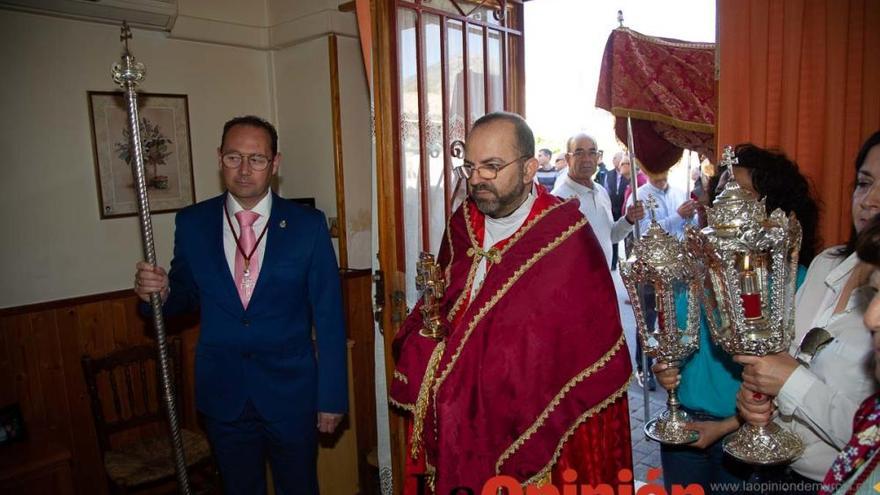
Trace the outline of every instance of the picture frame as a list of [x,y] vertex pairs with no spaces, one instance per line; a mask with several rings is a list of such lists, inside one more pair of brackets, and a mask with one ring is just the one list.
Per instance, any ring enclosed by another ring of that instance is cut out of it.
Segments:
[[0,445],[3,445],[23,440],[27,437],[23,416],[18,403],[5,406],[0,407]]
[[[151,212],[155,214],[176,211],[195,202],[195,196],[187,95],[177,94],[138,93],[138,102],[147,189]],[[88,91],[88,99],[100,217],[104,219],[137,215],[137,198],[131,166],[132,156],[128,125],[128,117],[122,92]]]

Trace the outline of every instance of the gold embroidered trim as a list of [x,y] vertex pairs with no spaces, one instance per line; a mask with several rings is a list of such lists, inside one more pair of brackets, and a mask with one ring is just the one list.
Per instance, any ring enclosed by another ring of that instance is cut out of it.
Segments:
[[472,246],[477,246],[477,241],[470,222],[470,212],[469,214],[470,205],[468,201],[465,201],[462,206],[463,215],[467,233]]
[[503,255],[535,225],[553,210],[560,207],[570,201],[571,197],[569,199],[553,205],[549,207],[537,215],[514,234],[511,238],[498,252],[499,255]]
[[431,494],[436,494],[436,468],[432,465],[425,459],[425,466],[426,484]]
[[622,31],[627,33],[634,37],[656,44],[688,49],[712,50],[714,51],[716,47],[716,43],[699,42],[677,41],[670,40],[643,34],[626,27],[615,28],[615,31]]
[[691,131],[713,134],[716,130],[714,125],[700,122],[686,121],[655,112],[621,107],[611,107],[611,113],[617,117],[625,117],[629,116],[635,119],[639,119],[664,123],[680,129]]
[[448,321],[452,322],[471,290],[475,278],[479,263],[475,258],[471,264],[465,285],[461,293],[449,313]]
[[[479,263],[478,259],[472,259],[471,265],[469,271],[464,287],[458,298],[454,303],[448,315],[447,320],[451,323],[455,318],[470,291],[474,281]],[[470,226],[468,210],[469,206],[466,200],[462,206],[461,210],[464,217],[464,221],[471,245],[475,245],[474,235]],[[452,239],[449,235],[450,248],[452,245]],[[450,270],[452,265],[450,261]],[[448,280],[451,280],[451,276]]]
[[[542,487],[551,484],[552,480],[552,471],[546,473],[546,475],[538,479],[535,477],[531,478],[529,484],[530,484],[536,487]],[[526,486],[524,483],[523,487],[525,488]]]
[[449,362],[434,385],[434,394],[435,394],[453,368],[456,362],[475,327],[509,290],[523,274],[545,255],[551,251],[586,224],[586,220],[582,217],[548,244],[523,263],[495,294],[480,309],[469,324],[459,344]]
[[613,356],[621,349],[625,341],[622,333],[617,342],[603,355],[591,365],[583,370],[568,381],[552,399],[537,418],[501,455],[496,464],[496,474],[500,474],[501,468],[504,462],[508,459],[542,426],[550,415],[558,406],[564,397],[577,385],[585,379],[593,374],[610,361]]
[[415,406],[412,404],[405,404],[397,401],[390,397],[389,396],[388,400],[390,404],[396,407],[410,412],[411,413],[415,413]]
[[445,348],[445,341],[441,341],[436,345],[428,362],[415,406],[412,436],[411,455],[413,459],[417,458],[419,449],[421,445],[421,440],[424,423],[424,419],[429,400],[429,395],[439,363]]
[[408,384],[408,377],[398,370],[396,368],[393,373],[394,378],[398,379],[400,381],[405,384]]
[[451,268],[453,264],[455,257],[455,250],[452,241],[451,227],[452,221],[454,214],[447,219],[446,226],[446,239],[450,254],[450,259],[444,270],[445,275],[447,282],[451,281]]
[[[475,278],[479,263],[477,259],[472,259],[471,265],[469,271],[463,290],[453,305],[448,315],[447,320],[451,323],[455,318],[462,305],[470,291]],[[474,245],[474,236],[469,222],[468,205],[466,200],[461,209],[464,217],[464,221],[471,244]],[[450,248],[452,245],[451,234],[449,238]],[[453,262],[450,262],[450,268]]]
[[523,484],[524,486],[539,480],[548,475],[552,472],[552,468],[558,460],[564,445],[575,431],[585,421],[607,407],[612,403],[619,399],[627,390],[632,380],[631,374],[624,384],[614,393],[602,402],[598,404],[581,415],[561,437],[556,449],[548,464],[532,477]]

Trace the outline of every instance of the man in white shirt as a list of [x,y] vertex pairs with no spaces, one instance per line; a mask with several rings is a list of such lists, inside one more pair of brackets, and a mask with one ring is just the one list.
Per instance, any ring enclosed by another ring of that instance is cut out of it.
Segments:
[[[694,221],[698,203],[686,197],[686,192],[672,187],[668,184],[668,172],[653,173],[645,171],[649,182],[637,188],[637,196],[641,202],[653,197],[653,214],[656,220],[666,232],[679,239],[683,238],[685,225]],[[643,236],[650,224],[651,218],[641,219],[640,230]],[[627,205],[631,205],[633,201],[633,195],[627,199]]]
[[551,194],[564,199],[577,197],[580,203],[580,210],[587,219],[601,246],[610,268],[612,257],[612,246],[622,240],[632,231],[634,223],[646,217],[641,204],[631,205],[627,208],[627,213],[616,221],[613,219],[612,206],[608,193],[603,186],[592,179],[602,152],[597,149],[596,141],[588,135],[581,133],[568,139],[566,161],[568,165],[567,174],[559,177]]

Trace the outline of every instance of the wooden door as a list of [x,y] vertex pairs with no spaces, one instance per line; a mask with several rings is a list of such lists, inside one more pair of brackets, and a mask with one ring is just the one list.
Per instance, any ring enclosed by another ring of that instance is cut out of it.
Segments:
[[[476,119],[488,112],[502,110],[523,114],[525,107],[524,84],[523,8],[520,0],[387,0],[373,3],[375,38],[374,93],[377,155],[377,194],[379,253],[383,298],[377,298],[386,351],[386,377],[389,384],[394,367],[390,346],[400,324],[419,296],[415,287],[414,268],[421,250],[437,254],[447,219],[452,212],[454,181],[453,167],[460,165],[461,156],[453,156],[453,143],[465,140],[466,133]],[[405,439],[402,416],[392,413],[390,423],[395,493],[400,491]]]

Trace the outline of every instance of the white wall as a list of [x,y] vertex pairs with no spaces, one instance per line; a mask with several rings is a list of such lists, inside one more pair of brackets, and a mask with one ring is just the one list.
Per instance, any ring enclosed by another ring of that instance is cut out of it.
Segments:
[[[135,30],[130,49],[147,70],[143,92],[188,94],[196,201],[222,193],[215,157],[223,122],[236,115],[257,114],[277,124],[283,158],[278,191],[284,197],[312,196],[329,218],[337,215],[332,136],[328,33],[338,33],[340,90],[349,262],[351,268],[369,268],[372,251],[370,244],[370,122],[368,96],[353,14],[336,11],[336,0],[180,0],[177,21],[171,33]],[[0,191],[0,280],[0,308],[16,306],[131,288],[134,262],[143,257],[137,217],[101,220],[86,91],[116,91],[108,72],[120,56],[119,26],[0,9],[0,58],[7,69],[0,81],[0,105],[4,117],[0,123],[0,144],[6,152]],[[167,267],[173,251],[173,213],[152,216],[158,261]]]
[[[0,281],[0,308],[117,290],[131,287],[134,262],[143,256],[136,217],[100,221],[87,99],[87,90],[115,90],[109,75],[110,66],[120,58],[119,29],[115,26],[0,10],[0,56],[5,68],[0,87],[0,105],[4,117],[0,123],[0,149],[6,151],[0,185]],[[221,192],[215,153],[223,123],[234,114],[255,113],[272,118],[268,51],[169,39],[165,33],[135,30],[131,48],[138,60],[146,65],[147,77],[141,88],[148,92],[188,94],[196,199],[205,199]],[[153,216],[159,263],[168,266],[173,242],[173,213]]]
[[371,159],[372,153],[370,136],[371,120],[368,89],[359,40],[341,36],[337,40],[340,87],[340,98],[344,171],[344,182],[348,261],[349,268],[363,269],[370,268],[373,255],[371,244],[371,186],[373,179],[371,168]]
[[330,96],[330,83],[328,41],[326,36],[276,51],[273,53],[279,145],[283,152],[280,192],[286,197],[315,197],[317,206],[329,217],[336,216],[336,198],[332,136],[332,112]]

